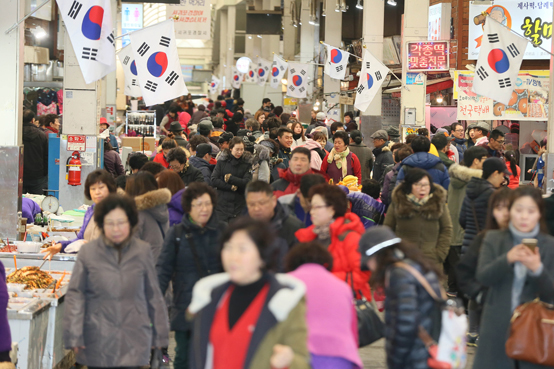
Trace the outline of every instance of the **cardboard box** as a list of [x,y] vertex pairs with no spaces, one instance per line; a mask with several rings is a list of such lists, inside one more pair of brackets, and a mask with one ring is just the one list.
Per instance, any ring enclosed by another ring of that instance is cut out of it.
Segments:
[[[122,147],[131,147],[133,151],[149,151],[156,152],[156,139],[152,137],[144,137],[146,138],[138,137],[121,137]],[[144,144],[142,143],[144,139]]]

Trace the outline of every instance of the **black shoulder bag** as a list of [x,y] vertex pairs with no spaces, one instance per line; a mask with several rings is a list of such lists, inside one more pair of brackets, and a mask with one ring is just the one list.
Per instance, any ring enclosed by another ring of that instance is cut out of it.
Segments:
[[353,273],[351,272],[346,275],[350,274],[352,292],[353,292],[354,303],[357,315],[358,331],[358,348],[364,347],[384,337],[384,324],[373,307],[361,293],[360,290],[361,299],[357,299],[355,289],[354,291]]
[[[189,243],[199,277],[202,278],[208,275],[210,271],[203,268],[200,261],[192,233],[188,229],[186,234],[185,232],[185,237]],[[178,253],[181,239],[182,235],[183,228],[181,224],[175,225],[176,237],[176,252],[175,257],[177,258]]]

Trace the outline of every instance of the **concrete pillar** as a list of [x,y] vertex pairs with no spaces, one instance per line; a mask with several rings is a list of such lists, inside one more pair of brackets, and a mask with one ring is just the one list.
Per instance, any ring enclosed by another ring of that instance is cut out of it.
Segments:
[[[383,58],[383,46],[384,16],[385,2],[381,0],[364,0],[363,5],[363,34],[364,44],[369,52],[381,62]],[[381,90],[379,90],[372,102],[369,106],[366,111],[362,113],[360,120],[360,129],[364,135],[365,139],[364,141],[369,147],[373,147],[373,143],[369,136],[375,131],[382,128],[381,118],[382,96]]]
[[[284,0],[284,4],[283,27],[284,27],[283,34],[283,56],[285,60],[294,60],[295,54],[295,49],[297,36],[297,32],[298,28],[291,25],[292,20],[291,13],[291,0]],[[293,0],[292,5],[294,6],[295,2]]]
[[225,69],[226,83],[226,87],[230,87],[231,75],[231,68],[235,63],[234,57],[235,49],[236,20],[236,6],[228,6],[227,11],[227,27],[226,36],[227,40],[226,44],[226,63],[227,67]]
[[[117,79],[116,81],[117,70],[105,76],[106,83],[105,98],[105,105],[116,105],[117,97]],[[117,2],[112,2],[111,4],[112,12],[115,16],[112,17],[113,25],[114,29],[117,29],[117,23],[118,15],[117,17],[118,11]]]
[[[325,21],[325,43],[335,47],[340,47],[342,39],[342,12],[335,12],[334,9],[336,5],[336,0],[324,0],[326,4],[327,13]],[[333,95],[326,95],[327,107],[336,106],[333,110],[338,112],[332,115],[333,111],[329,112],[334,119],[341,118],[340,113],[340,105],[335,105],[340,102],[340,80],[332,79],[326,74],[324,74],[324,93],[337,93]],[[319,26],[312,26],[317,33],[319,30]],[[358,9],[354,8],[348,11],[358,11]],[[321,50],[324,50],[325,46],[321,44]]]
[[219,70],[218,77],[221,79],[220,90],[224,89],[223,80],[225,75],[225,71],[227,64],[227,57],[228,45],[227,47],[228,37],[227,39],[228,24],[227,9],[220,9],[220,38]]
[[300,17],[302,25],[299,26],[301,34],[300,51],[300,62],[309,62],[313,61],[315,54],[316,47],[319,48],[319,36],[317,31],[316,33],[316,28],[309,24],[310,16],[310,0],[302,0],[301,12]]
[[[428,34],[428,16],[429,0],[411,0],[405,2],[403,38],[404,43],[402,46],[404,52],[402,54],[402,80],[403,86],[406,82],[407,62],[406,43],[410,41],[423,41],[427,40]],[[416,125],[425,126],[425,113],[426,91],[426,78],[424,78],[424,85],[409,85],[409,91],[403,88],[401,94],[401,103],[400,122],[404,125],[405,108],[416,108]],[[401,138],[403,134],[401,130]]]

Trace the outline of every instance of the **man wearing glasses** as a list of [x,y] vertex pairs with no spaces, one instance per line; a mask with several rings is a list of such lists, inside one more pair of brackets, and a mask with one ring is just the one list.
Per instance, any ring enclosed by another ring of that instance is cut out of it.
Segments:
[[495,129],[490,133],[489,142],[484,141],[478,145],[487,149],[488,157],[497,157],[502,158],[504,149],[505,141],[505,135],[502,131]]
[[467,147],[467,141],[464,134],[465,130],[463,124],[456,122],[451,125],[451,133],[454,139],[452,143],[458,151],[459,157],[459,163],[463,163],[464,154]]

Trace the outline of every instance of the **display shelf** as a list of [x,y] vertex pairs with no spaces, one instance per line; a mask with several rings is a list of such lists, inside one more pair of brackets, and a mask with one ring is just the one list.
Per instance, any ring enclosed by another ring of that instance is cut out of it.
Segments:
[[127,111],[126,117],[125,132],[129,136],[129,132],[133,131],[140,137],[157,137],[157,132],[156,111],[147,110],[149,111],[137,110],[139,111]]

